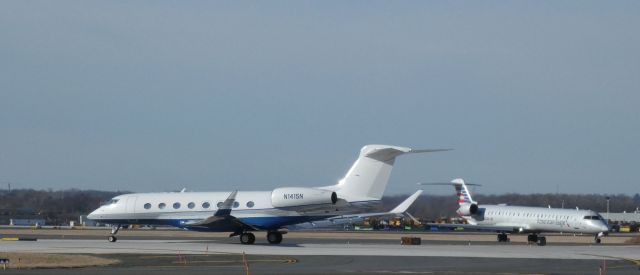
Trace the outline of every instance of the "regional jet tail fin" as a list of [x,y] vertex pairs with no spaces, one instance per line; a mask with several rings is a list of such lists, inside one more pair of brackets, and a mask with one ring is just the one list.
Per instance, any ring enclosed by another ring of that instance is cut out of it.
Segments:
[[457,178],[448,183],[417,183],[420,185],[453,185],[456,191],[456,194],[458,198],[458,206],[469,204],[477,204],[477,202],[473,200],[467,186],[482,186],[478,184],[466,183],[462,178]]
[[421,153],[447,151],[452,149],[424,149],[418,150],[404,147],[385,145],[367,145],[362,148],[358,158],[349,170],[343,179],[340,180],[337,185],[324,187],[323,188],[335,191],[339,198],[343,198],[348,201],[363,200],[377,200],[381,199],[389,179],[396,157],[404,154],[415,153]]

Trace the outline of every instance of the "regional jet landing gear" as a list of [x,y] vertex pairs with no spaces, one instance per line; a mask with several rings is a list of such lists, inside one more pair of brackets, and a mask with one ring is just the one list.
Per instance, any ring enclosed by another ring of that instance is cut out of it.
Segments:
[[607,233],[603,232],[601,232],[595,235],[595,242],[596,244],[600,244],[601,243],[601,239],[603,236],[607,236]]
[[527,239],[529,244],[533,243],[537,243],[540,246],[545,246],[546,244],[546,237],[542,236],[538,236],[537,234],[529,234]]
[[117,240],[116,236],[115,236],[120,229],[121,227],[121,225],[114,225],[111,230],[111,234],[108,238],[108,241],[111,242],[116,242]]
[[509,242],[510,240],[507,235],[506,233],[502,232],[498,234],[497,237],[498,242]]

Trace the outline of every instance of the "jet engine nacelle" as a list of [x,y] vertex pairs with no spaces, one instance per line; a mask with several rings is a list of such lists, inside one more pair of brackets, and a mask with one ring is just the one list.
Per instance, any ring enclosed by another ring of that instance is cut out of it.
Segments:
[[470,204],[461,205],[457,211],[459,215],[464,216],[469,216],[478,213],[478,205],[474,203]]
[[338,201],[337,194],[332,191],[313,188],[286,187],[284,188],[277,188],[272,191],[271,200],[273,206],[278,208],[281,207],[289,207],[324,204],[334,204]]

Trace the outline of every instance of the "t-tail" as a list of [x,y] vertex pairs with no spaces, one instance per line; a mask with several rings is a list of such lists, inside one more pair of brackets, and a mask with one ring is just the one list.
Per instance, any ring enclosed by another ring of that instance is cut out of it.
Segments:
[[458,200],[459,209],[456,211],[459,215],[464,217],[473,215],[478,212],[478,206],[477,202],[473,200],[467,186],[464,181],[464,180],[460,178],[455,179],[450,182],[454,186]]
[[463,179],[459,178],[457,178],[453,180],[452,179],[451,184],[455,186],[454,187],[456,191],[456,194],[458,198],[458,205],[461,206],[465,204],[477,204],[477,202],[473,201],[473,200],[469,191]]
[[417,150],[405,147],[385,145],[366,145],[361,149],[359,157],[348,171],[346,175],[335,185],[322,188],[336,191],[338,198],[353,201],[380,200],[382,197],[388,182],[396,157],[404,154],[415,153],[422,153],[452,150],[450,149],[429,149]]

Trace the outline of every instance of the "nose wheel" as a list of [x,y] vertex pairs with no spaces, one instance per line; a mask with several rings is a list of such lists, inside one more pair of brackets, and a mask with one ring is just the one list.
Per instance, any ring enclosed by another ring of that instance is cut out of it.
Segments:
[[115,225],[117,226],[112,226],[111,233],[111,235],[106,239],[110,242],[112,242],[112,243],[117,241],[117,237],[115,235],[117,234],[121,227],[121,225]]

